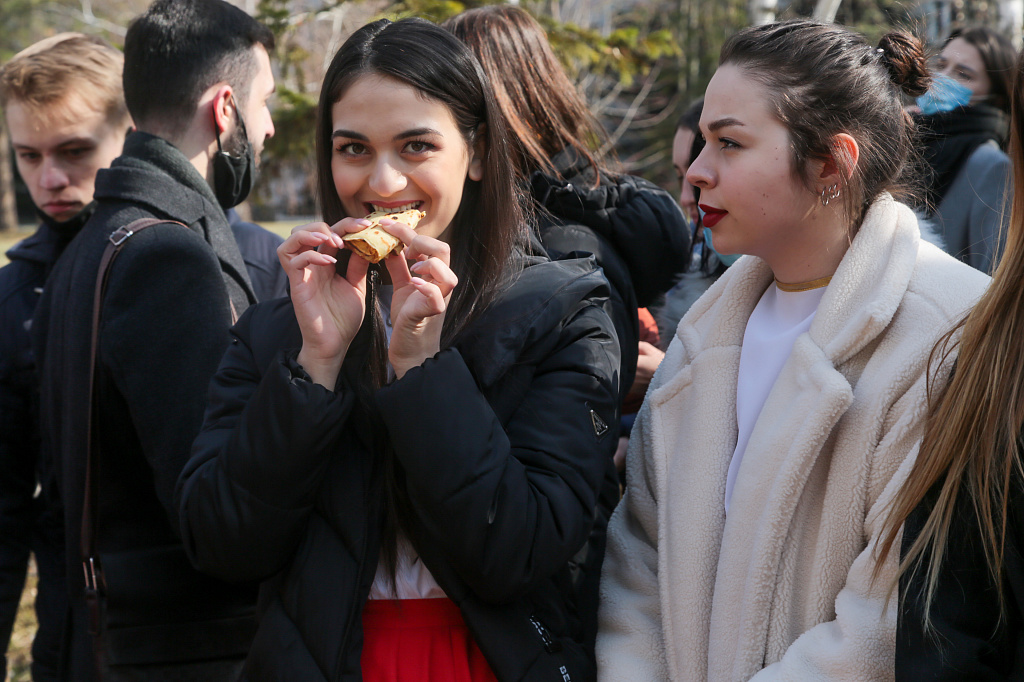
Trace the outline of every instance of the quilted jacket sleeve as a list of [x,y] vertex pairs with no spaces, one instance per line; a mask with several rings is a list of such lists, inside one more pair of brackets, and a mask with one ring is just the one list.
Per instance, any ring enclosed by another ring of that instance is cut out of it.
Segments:
[[[201,432],[179,482],[178,496],[185,547],[199,569],[228,580],[265,579],[283,566],[303,536],[319,484],[341,430],[345,428],[353,408],[354,395],[342,385],[334,393],[308,380],[290,352],[282,351],[263,369],[252,349],[252,338],[281,323],[280,318],[263,315],[265,305],[251,308],[233,329],[233,339],[211,384],[209,406]],[[289,312],[291,307],[281,300],[270,305]]]

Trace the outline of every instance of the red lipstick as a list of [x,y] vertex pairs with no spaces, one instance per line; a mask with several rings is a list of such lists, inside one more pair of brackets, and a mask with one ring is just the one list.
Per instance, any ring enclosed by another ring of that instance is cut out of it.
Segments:
[[719,222],[724,216],[728,214],[728,211],[712,207],[701,203],[699,206],[702,211],[704,211],[703,223],[704,227],[711,228]]

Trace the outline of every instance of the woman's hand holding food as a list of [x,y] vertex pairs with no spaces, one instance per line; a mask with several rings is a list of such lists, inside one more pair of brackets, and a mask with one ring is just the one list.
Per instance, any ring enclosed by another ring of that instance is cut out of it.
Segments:
[[347,218],[330,227],[324,223],[313,223],[295,228],[290,236],[277,248],[278,256],[289,279],[291,299],[303,340],[297,360],[315,382],[333,390],[345,355],[362,322],[365,306],[367,262],[359,257],[350,257],[345,277],[336,272],[337,254],[343,243],[340,234],[357,231],[366,227],[368,222],[361,219]]
[[[380,225],[407,245],[403,251],[390,254],[385,261],[394,287],[391,308],[392,334],[389,346],[389,359],[397,377],[401,378],[410,368],[421,365],[425,359],[434,355],[440,350],[441,332],[448,302],[458,280],[450,266],[450,248],[445,242],[419,234],[401,222],[386,220]],[[411,267],[407,261],[415,261]]]

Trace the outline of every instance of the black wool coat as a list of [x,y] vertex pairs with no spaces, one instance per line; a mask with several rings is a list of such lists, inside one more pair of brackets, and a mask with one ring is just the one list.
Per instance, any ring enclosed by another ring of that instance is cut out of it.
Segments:
[[224,579],[262,579],[260,627],[242,678],[249,680],[359,681],[362,640],[361,613],[379,563],[382,508],[381,454],[389,442],[405,478],[413,518],[404,531],[439,584],[461,610],[469,628],[499,680],[581,681],[595,678],[592,653],[583,642],[584,614],[577,612],[578,592],[597,582],[580,580],[576,558],[591,540],[599,486],[611,464],[615,441],[609,428],[617,403],[618,342],[606,310],[607,284],[589,258],[557,262],[535,261],[446,349],[380,390],[369,389],[365,370],[369,339],[366,323],[352,344],[334,392],[311,382],[294,360],[302,339],[289,301],[281,300],[255,306],[238,323],[231,346],[215,378],[204,426],[179,485],[185,543],[197,566]]
[[[131,664],[160,664],[244,656],[255,628],[255,588],[208,580],[190,567],[181,545],[174,487],[202,423],[209,382],[228,343],[233,308],[241,314],[255,299],[244,263],[223,212],[205,181],[178,150],[162,139],[139,132],[129,135],[122,156],[96,176],[96,211],[55,267],[42,297],[33,326],[33,343],[41,371],[41,417],[48,451],[52,453],[65,519],[69,590],[73,610],[67,679],[91,679],[92,665],[83,598],[84,583],[80,547],[85,470],[82,446],[86,437],[91,318],[98,263],[112,231],[145,216],[177,220],[188,226],[160,225],[131,236],[112,268],[102,308],[96,388],[98,396],[94,453],[101,458],[98,549],[110,568],[116,563],[128,569],[122,589],[131,591],[133,612],[122,625],[139,628],[130,636]],[[163,557],[160,564],[142,568],[155,553]],[[206,619],[211,610],[225,617],[215,623]]]
[[665,190],[642,178],[625,174],[612,177],[602,174],[596,184],[594,170],[585,159],[571,149],[565,149],[552,160],[562,178],[536,171],[532,176],[530,190],[538,208],[538,232],[545,251],[556,260],[573,251],[593,254],[611,285],[611,314],[622,350],[619,386],[623,399],[631,387],[636,371],[639,337],[638,307],[646,307],[671,288],[689,264],[691,244],[690,226],[675,198]]

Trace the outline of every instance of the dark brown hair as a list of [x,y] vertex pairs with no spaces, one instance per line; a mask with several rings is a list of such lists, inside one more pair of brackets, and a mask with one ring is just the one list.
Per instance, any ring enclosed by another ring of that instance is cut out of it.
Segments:
[[916,160],[913,122],[903,109],[901,91],[913,97],[924,93],[930,82],[924,49],[920,41],[902,30],[885,34],[875,49],[863,37],[839,26],[807,20],[795,20],[746,28],[731,37],[722,48],[720,64],[733,64],[746,70],[769,90],[773,112],[790,132],[794,168],[809,188],[813,184],[808,176],[810,161],[834,158],[840,168],[849,167],[843,158],[844,150],[833,145],[834,137],[841,132],[851,135],[859,145],[860,157],[852,174],[842,180],[850,226],[855,230],[871,202],[885,190],[902,197],[910,193]]
[[318,198],[324,221],[331,224],[347,216],[334,184],[331,168],[333,149],[332,107],[358,78],[370,74],[392,79],[413,87],[425,97],[442,103],[449,109],[468,146],[473,147],[479,135],[483,135],[486,149],[481,182],[466,180],[459,208],[449,228],[452,268],[459,280],[446,312],[442,343],[447,346],[463,326],[493,299],[510,268],[517,247],[523,246],[526,234],[520,195],[512,172],[510,145],[505,127],[481,67],[466,45],[438,26],[421,19],[406,19],[392,23],[384,18],[358,29],[339,50],[325,75],[318,106],[317,139]]
[[250,86],[258,68],[252,48],[260,44],[270,53],[275,44],[272,32],[240,9],[223,0],[155,0],[145,13],[132,21],[125,36],[123,84],[127,106],[140,130],[156,124],[176,134],[183,132],[194,118],[201,94],[215,83],[225,81],[233,87],[240,102],[248,102]]
[[990,103],[1008,114],[1011,106],[1011,94],[1013,90],[1014,66],[1017,52],[1010,40],[991,28],[980,26],[954,29],[943,44],[943,48],[958,37],[978,50],[990,81]]
[[598,158],[593,150],[604,137],[604,131],[592,115],[586,103],[559,63],[540,24],[524,10],[510,5],[492,5],[466,11],[448,20],[442,25],[470,47],[479,59],[493,87],[498,105],[514,137],[518,171],[523,178],[538,170],[558,176],[551,159],[565,148],[572,148],[596,169],[607,170],[608,160]]

